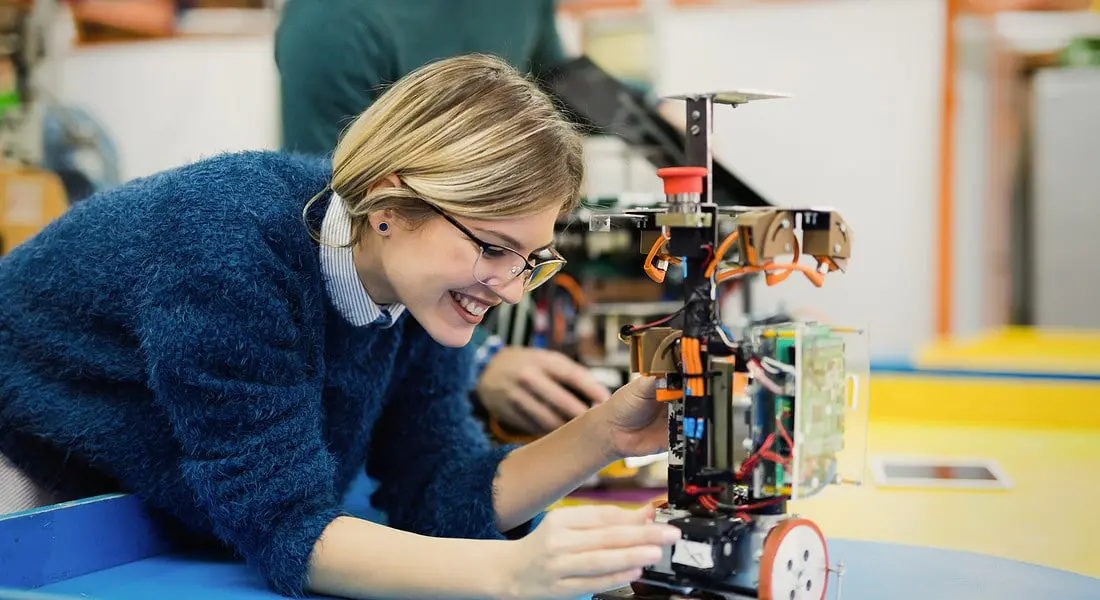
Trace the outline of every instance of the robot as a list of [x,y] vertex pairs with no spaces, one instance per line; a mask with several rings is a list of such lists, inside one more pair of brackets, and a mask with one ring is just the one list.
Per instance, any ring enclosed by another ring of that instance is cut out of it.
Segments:
[[[619,338],[630,346],[632,374],[657,378],[657,399],[669,405],[669,431],[667,501],[657,506],[657,520],[679,526],[683,536],[630,587],[593,596],[597,600],[617,598],[752,598],[762,600],[824,600],[832,573],[837,575],[838,599],[844,564],[832,567],[825,535],[812,520],[788,512],[788,502],[813,497],[833,484],[861,484],[864,467],[867,365],[863,330],[779,315],[759,319],[749,318],[735,331],[721,319],[715,296],[724,282],[753,275],[773,286],[795,275],[821,288],[827,276],[845,270],[851,254],[852,230],[835,209],[719,206],[711,200],[711,136],[714,108],[786,96],[754,92],[722,92],[672,97],[686,102],[688,133],[685,138],[687,165],[657,169],[664,183],[665,202],[660,206],[591,215],[589,229],[608,232],[616,221],[638,228],[645,272],[658,283],[671,273],[682,279],[683,303],[675,313],[640,326],[623,326]],[[851,461],[854,452],[854,477],[845,479],[842,463]],[[815,267],[799,263],[807,254],[816,260]],[[863,418],[862,446],[858,425]]]

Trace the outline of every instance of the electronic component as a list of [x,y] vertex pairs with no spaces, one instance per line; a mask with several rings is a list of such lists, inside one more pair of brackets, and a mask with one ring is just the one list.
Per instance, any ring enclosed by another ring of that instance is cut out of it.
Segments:
[[[680,527],[683,535],[658,564],[646,568],[631,597],[624,589],[595,598],[670,598],[748,597],[762,600],[824,598],[831,571],[825,537],[811,520],[787,514],[787,502],[816,495],[832,484],[861,483],[864,469],[867,374],[866,346],[861,329],[802,320],[780,314],[732,327],[721,318],[717,295],[723,284],[758,273],[767,285],[777,285],[796,273],[820,288],[831,273],[847,269],[852,247],[852,230],[837,211],[825,208],[726,207],[712,202],[710,133],[714,106],[782,96],[761,93],[729,92],[684,97],[688,120],[687,165],[658,169],[666,193],[664,206],[632,209],[618,214],[592,214],[590,229],[609,232],[617,220],[639,229],[644,271],[654,282],[663,283],[667,273],[676,273],[683,295],[682,305],[673,313],[649,323],[623,327],[619,338],[630,345],[630,371],[657,378],[657,400],[669,406],[668,501],[658,509],[658,520]],[[811,266],[800,262],[806,255],[816,262]]]

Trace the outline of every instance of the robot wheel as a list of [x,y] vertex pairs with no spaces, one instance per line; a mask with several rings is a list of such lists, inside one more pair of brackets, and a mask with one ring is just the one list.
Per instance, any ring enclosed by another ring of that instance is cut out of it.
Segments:
[[759,600],[824,600],[828,584],[829,564],[827,544],[821,531],[814,522],[803,518],[791,518],[781,522],[770,531],[763,546],[759,572]]

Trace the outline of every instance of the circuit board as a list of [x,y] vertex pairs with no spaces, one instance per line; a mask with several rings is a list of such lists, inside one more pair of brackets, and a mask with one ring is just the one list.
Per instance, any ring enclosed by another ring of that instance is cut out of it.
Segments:
[[793,458],[792,499],[807,498],[820,492],[837,478],[837,455],[845,447],[845,421],[849,392],[844,336],[835,334],[827,327],[799,326],[796,331],[797,380],[796,384],[797,408],[794,417],[794,434],[795,450]]

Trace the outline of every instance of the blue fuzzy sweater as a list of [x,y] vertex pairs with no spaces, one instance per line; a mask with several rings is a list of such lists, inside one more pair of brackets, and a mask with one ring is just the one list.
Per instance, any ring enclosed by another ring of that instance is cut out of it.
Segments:
[[[363,466],[380,484],[373,504],[387,513],[389,525],[429,536],[497,538],[491,494],[497,465],[511,447],[491,448],[473,417],[466,395],[473,378],[472,348],[450,349],[435,343],[406,311],[392,328],[350,326],[327,299],[316,245],[302,217],[303,206],[329,182],[329,163],[274,153],[242,153],[220,156],[134,182],[76,205],[67,215],[0,260],[0,452],[42,482],[66,494],[84,496],[111,491],[132,491],[185,530],[214,539],[241,555],[281,594],[301,595],[311,548],[327,524],[341,513],[341,496]],[[311,209],[309,220],[318,232],[327,200]]]

